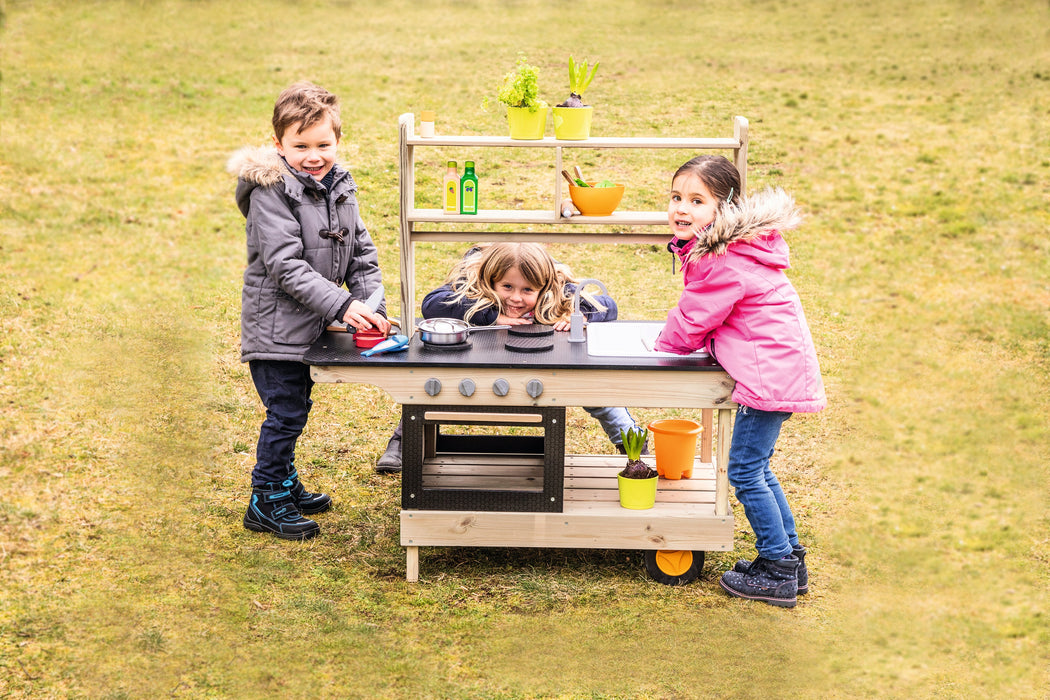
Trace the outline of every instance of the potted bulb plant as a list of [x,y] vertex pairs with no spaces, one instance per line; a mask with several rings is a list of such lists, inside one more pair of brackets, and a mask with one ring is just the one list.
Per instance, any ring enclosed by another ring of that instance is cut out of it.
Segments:
[[530,140],[538,140],[543,138],[546,126],[548,104],[538,97],[538,70],[527,62],[525,56],[519,56],[516,68],[505,75],[498,91],[498,100],[507,107],[509,131],[511,139]]
[[593,79],[599,65],[597,60],[592,67],[585,61],[577,64],[571,55],[569,61],[569,77],[570,95],[568,99],[553,108],[556,139],[564,140],[584,140],[589,138],[593,108],[582,101],[583,94]]
[[627,456],[627,465],[617,476],[620,503],[622,507],[636,510],[653,508],[655,501],[658,473],[639,458],[646,445],[649,433],[648,429],[631,428],[625,431],[621,430],[622,444]]

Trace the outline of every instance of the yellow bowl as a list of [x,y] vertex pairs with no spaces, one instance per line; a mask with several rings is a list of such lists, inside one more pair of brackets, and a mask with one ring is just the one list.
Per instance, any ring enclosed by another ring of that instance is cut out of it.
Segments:
[[621,184],[610,187],[599,188],[594,186],[595,182],[590,182],[591,187],[582,187],[574,185],[569,185],[569,193],[575,207],[585,216],[607,216],[613,213],[621,201],[625,187]]

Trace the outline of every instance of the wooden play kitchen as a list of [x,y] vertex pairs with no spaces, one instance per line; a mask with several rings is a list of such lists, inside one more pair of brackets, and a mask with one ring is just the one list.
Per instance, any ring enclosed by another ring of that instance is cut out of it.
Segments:
[[[684,357],[648,350],[663,322],[618,321],[591,325],[576,339],[574,331],[545,334],[542,327],[522,327],[473,333],[457,346],[423,343],[422,332],[413,333],[406,351],[363,357],[350,333],[326,332],[305,356],[316,382],[373,384],[382,388],[403,407],[401,544],[407,549],[406,579],[419,580],[419,547],[440,546],[644,549],[647,570],[659,582],[679,585],[697,578],[705,551],[731,551],[735,526],[729,504],[727,465],[731,429],[733,380],[703,353]],[[637,149],[728,150],[746,182],[747,120],[736,117],[733,138],[591,138],[585,141],[515,140],[506,137],[415,135],[412,113],[400,118],[400,229],[401,307],[403,319],[416,319],[414,248],[418,242],[524,240],[551,242],[665,244],[668,233],[632,229],[666,225],[666,213],[618,211],[607,217],[562,216],[562,161],[564,149],[633,148]],[[567,406],[612,406],[701,409],[700,455],[693,459],[691,478],[660,479],[655,506],[642,511],[620,507],[616,476],[626,461],[622,455],[574,455],[565,453],[565,410]],[[415,207],[415,150],[424,147],[547,149],[554,157],[554,207],[541,211],[480,209],[476,215],[457,215]],[[433,225],[453,223],[466,230],[477,224],[546,224],[552,230],[523,233],[519,231],[439,230]]]

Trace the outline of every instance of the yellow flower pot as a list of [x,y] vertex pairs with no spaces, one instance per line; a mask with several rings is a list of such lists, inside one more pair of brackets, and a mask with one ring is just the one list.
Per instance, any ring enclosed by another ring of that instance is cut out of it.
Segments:
[[623,508],[638,510],[654,508],[658,477],[646,479],[638,479],[626,478],[618,474],[617,477],[620,503]]
[[507,107],[510,138],[518,140],[539,140],[543,138],[545,133],[548,107],[539,107],[534,112],[524,107]]
[[593,108],[589,106],[585,107],[556,107],[553,110],[555,137],[560,140],[585,140],[589,138]]

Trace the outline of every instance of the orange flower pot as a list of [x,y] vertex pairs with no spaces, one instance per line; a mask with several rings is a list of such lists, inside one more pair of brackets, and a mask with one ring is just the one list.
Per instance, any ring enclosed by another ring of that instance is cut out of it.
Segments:
[[655,454],[658,474],[667,479],[676,480],[692,477],[697,438],[703,427],[697,422],[686,419],[662,419],[651,422],[647,427],[654,434]]

